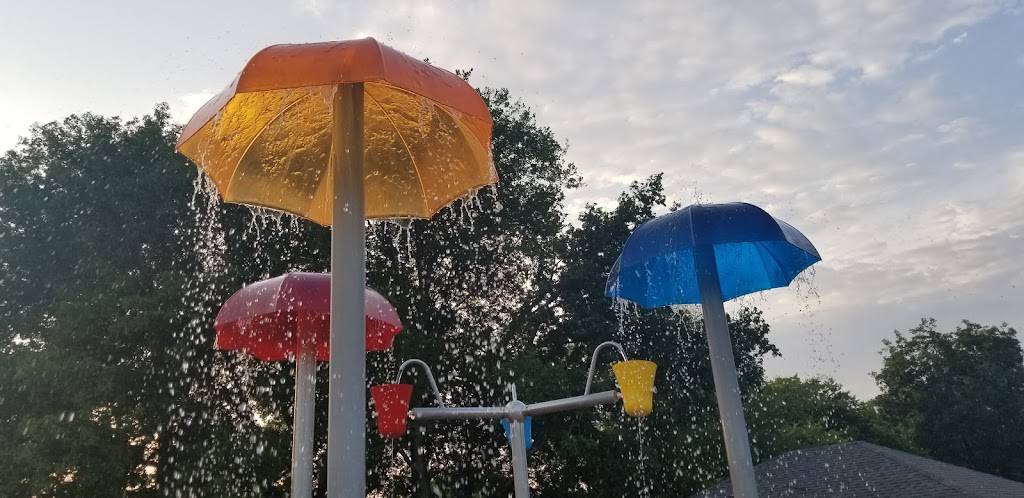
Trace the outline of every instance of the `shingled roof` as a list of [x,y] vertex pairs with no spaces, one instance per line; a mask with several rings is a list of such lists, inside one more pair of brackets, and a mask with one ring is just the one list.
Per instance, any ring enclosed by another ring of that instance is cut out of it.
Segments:
[[[822,447],[793,451],[755,466],[759,495],[764,498],[785,497],[906,497],[951,498],[970,497],[1017,498],[1024,497],[1024,484],[984,473],[864,442],[853,442]],[[730,483],[726,480],[697,494],[691,498],[720,498],[733,496]]]

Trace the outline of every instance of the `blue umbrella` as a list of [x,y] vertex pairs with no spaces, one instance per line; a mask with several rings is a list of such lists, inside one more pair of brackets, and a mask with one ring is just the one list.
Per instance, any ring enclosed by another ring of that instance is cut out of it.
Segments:
[[697,246],[713,246],[723,300],[728,300],[750,293],[788,285],[797,274],[821,259],[816,249],[805,236],[786,222],[776,219],[756,206],[745,203],[692,205],[651,220],[637,228],[627,241],[619,258],[613,267],[606,286],[606,295],[629,300],[647,308],[676,304],[701,304],[695,269],[694,251]]
[[808,239],[791,225],[775,218],[756,206],[744,203],[690,205],[649,221],[637,228],[627,241],[607,280],[605,295],[632,301],[646,308],[677,304],[702,304],[709,349],[734,493],[738,497],[757,497],[757,492],[732,349],[723,302],[750,293],[788,285],[802,271],[822,258]]

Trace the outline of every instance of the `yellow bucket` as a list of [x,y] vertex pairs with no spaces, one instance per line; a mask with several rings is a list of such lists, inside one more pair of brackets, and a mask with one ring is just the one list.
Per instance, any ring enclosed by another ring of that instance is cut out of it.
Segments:
[[646,360],[629,360],[613,364],[612,368],[620,389],[623,400],[623,406],[626,414],[632,417],[642,417],[651,413],[653,409],[653,391],[657,364]]

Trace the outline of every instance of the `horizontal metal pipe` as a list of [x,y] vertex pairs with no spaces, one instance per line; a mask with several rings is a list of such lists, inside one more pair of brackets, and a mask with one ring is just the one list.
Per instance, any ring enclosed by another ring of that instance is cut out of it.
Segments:
[[410,418],[417,420],[442,420],[465,419],[496,419],[507,418],[509,413],[506,407],[425,407],[423,408],[415,408],[410,411]]
[[599,393],[577,396],[527,405],[523,412],[524,415],[539,415],[605,404],[611,404],[616,402],[621,398],[617,391],[612,390]]
[[[423,408],[413,408],[410,412],[410,418],[416,420],[488,419],[510,418],[511,412],[508,407],[425,407]],[[616,403],[620,398],[619,392],[615,390],[592,394],[577,396],[527,405],[522,411],[522,416],[539,415],[595,406],[599,405]]]

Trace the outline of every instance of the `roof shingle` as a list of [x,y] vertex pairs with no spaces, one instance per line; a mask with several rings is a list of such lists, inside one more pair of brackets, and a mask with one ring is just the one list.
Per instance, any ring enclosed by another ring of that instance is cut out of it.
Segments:
[[[1024,484],[999,477],[864,442],[852,442],[816,448],[793,451],[755,466],[758,490],[761,497],[831,497],[984,498],[1024,498]],[[696,494],[693,498],[717,498],[732,497],[731,484],[727,480]]]

